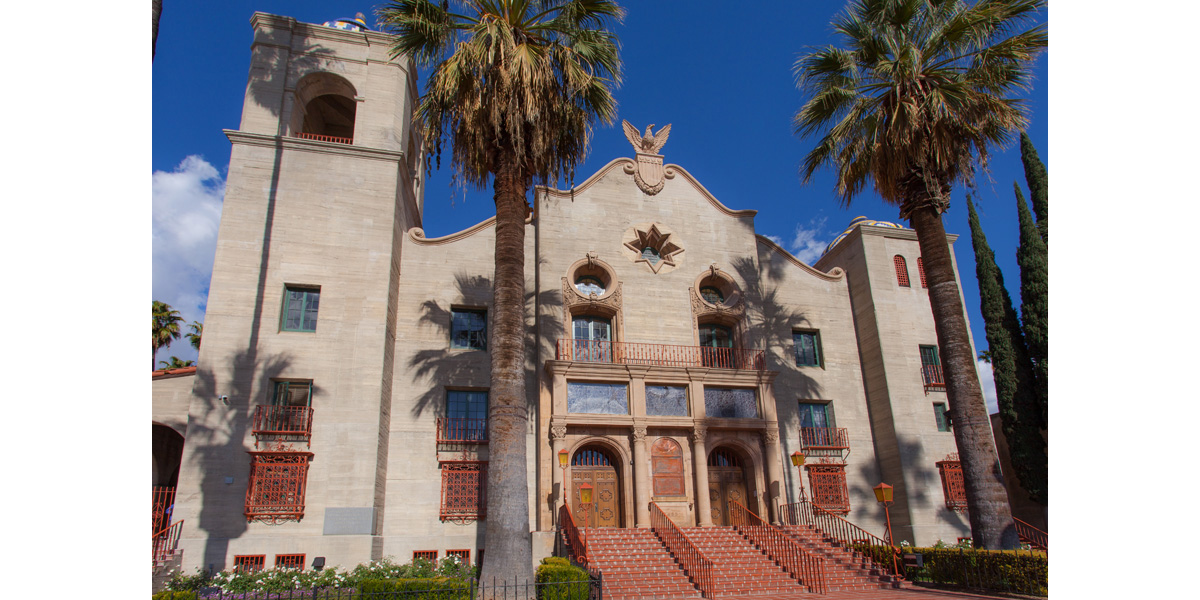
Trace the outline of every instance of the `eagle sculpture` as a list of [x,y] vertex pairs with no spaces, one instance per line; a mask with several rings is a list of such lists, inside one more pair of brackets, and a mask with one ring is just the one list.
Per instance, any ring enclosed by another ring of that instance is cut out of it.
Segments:
[[651,123],[646,129],[644,135],[640,134],[637,129],[627,121],[623,120],[623,125],[624,131],[629,141],[637,152],[648,154],[657,154],[667,140],[671,127],[670,123],[664,127],[656,134],[652,135],[652,130],[655,125]]

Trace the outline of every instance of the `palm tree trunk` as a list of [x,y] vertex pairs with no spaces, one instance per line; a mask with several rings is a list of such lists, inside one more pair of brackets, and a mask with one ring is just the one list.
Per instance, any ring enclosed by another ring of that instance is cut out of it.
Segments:
[[502,152],[494,181],[494,199],[496,206],[496,233],[493,311],[490,340],[491,358],[491,381],[489,415],[489,453],[485,553],[480,581],[490,585],[492,581],[524,582],[533,578],[526,455],[526,434],[528,427],[528,403],[525,384],[525,293],[524,252],[527,179],[511,153]]
[[978,548],[995,549],[1014,549],[1018,543],[985,404],[976,369],[959,288],[955,279],[949,246],[940,214],[930,205],[913,210],[908,218],[917,234],[929,288],[929,292],[946,384],[953,429],[963,471],[974,545]]
[[152,26],[152,62],[155,54],[157,38],[161,13],[161,0],[152,0],[153,25]]

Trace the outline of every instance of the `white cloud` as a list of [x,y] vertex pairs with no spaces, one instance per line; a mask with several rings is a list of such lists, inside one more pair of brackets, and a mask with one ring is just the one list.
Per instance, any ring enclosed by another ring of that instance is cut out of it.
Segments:
[[[167,303],[180,312],[186,323],[203,322],[225,187],[225,183],[217,169],[200,157],[195,155],[186,157],[173,172],[155,171],[152,176],[153,212],[152,220],[153,242],[153,299]],[[184,337],[157,353],[156,360],[168,360],[170,356],[194,360],[197,353]]]
[[802,261],[810,265],[818,260],[822,255],[830,240],[824,238],[824,227],[827,221],[826,217],[812,218],[806,227],[798,223],[795,230],[795,235],[790,248],[793,254]]
[[783,239],[777,236],[771,235],[763,235],[777,245],[781,247],[785,247]]
[[992,366],[989,362],[983,360],[977,359],[976,362],[977,371],[984,395],[989,415],[998,413],[998,406],[994,382]]

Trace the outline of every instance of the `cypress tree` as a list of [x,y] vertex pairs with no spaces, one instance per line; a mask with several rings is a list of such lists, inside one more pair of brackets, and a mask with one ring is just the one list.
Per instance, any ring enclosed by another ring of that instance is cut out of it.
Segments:
[[1013,468],[1022,486],[1034,501],[1045,505],[1047,500],[1047,460],[1045,439],[1040,434],[1041,418],[1032,363],[1027,352],[1018,317],[1009,294],[1004,286],[1002,273],[996,264],[993,251],[988,245],[972,201],[968,196],[967,205],[983,316],[989,349],[987,354],[992,366],[1002,430],[1007,438]]
[[1026,345],[1034,366],[1036,381],[1042,407],[1042,423],[1047,421],[1048,393],[1048,265],[1046,245],[1040,236],[1021,190],[1014,180],[1014,188],[1017,200],[1020,233],[1017,260],[1021,273],[1021,313]]
[[1037,226],[1043,241],[1048,247],[1048,175],[1044,164],[1040,159],[1035,148],[1026,133],[1022,132],[1020,136],[1021,157],[1029,190],[1034,212],[1037,218]]

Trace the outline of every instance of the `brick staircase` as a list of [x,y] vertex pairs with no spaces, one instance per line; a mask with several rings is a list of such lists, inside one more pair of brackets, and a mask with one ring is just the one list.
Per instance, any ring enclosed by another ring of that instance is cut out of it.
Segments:
[[702,553],[714,563],[713,577],[715,597],[756,594],[792,594],[807,592],[807,588],[803,587],[777,564],[732,527],[682,527],[682,531],[697,545]]
[[887,574],[863,554],[838,544],[814,528],[804,525],[779,527],[786,533],[807,549],[821,556],[825,561],[825,578],[831,591],[873,590],[900,587],[912,587],[908,582],[894,582],[892,576]]
[[591,560],[589,567],[599,569],[603,574],[603,584],[604,596],[613,600],[637,600],[663,598],[700,598],[700,593],[683,572],[674,558],[650,529],[583,528]]

